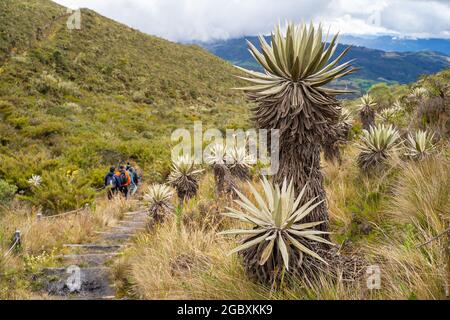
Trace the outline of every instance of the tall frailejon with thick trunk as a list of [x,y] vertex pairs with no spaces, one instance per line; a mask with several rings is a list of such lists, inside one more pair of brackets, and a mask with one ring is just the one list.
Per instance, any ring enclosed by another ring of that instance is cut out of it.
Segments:
[[[347,91],[323,87],[331,81],[356,71],[351,65],[352,60],[342,64],[338,64],[349,48],[345,50],[332,60],[337,44],[337,35],[333,37],[328,45],[320,27],[288,24],[284,36],[279,26],[271,36],[270,46],[264,37],[260,36],[261,52],[249,42],[249,51],[265,70],[265,74],[240,68],[250,76],[241,78],[252,83],[252,86],[242,88],[250,100],[255,102],[254,119],[259,128],[280,130],[280,164],[278,173],[274,177],[275,182],[281,183],[285,178],[292,179],[297,192],[307,184],[305,201],[315,198],[324,200],[323,176],[320,170],[320,155],[321,147],[335,133],[340,116],[341,108],[336,96]],[[306,221],[329,221],[325,201],[304,219]],[[327,229],[326,224],[322,224],[321,229]]]

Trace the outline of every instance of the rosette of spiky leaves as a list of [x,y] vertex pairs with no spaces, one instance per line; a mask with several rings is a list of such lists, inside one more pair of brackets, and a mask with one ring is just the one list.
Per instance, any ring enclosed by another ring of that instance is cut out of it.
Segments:
[[169,186],[162,184],[154,184],[149,186],[147,191],[144,195],[144,201],[148,203],[149,209],[149,215],[153,218],[155,222],[162,222],[171,211],[173,207],[171,203],[171,200],[173,196],[173,191]]
[[169,184],[177,190],[177,194],[180,201],[194,197],[197,193],[198,187],[198,182],[199,174],[204,170],[198,169],[194,162],[193,158],[186,156],[181,156],[173,161],[172,168],[171,172],[168,179]]
[[359,109],[361,122],[364,129],[368,130],[369,128],[375,124],[375,111],[374,109],[377,105],[373,97],[372,97],[368,94],[362,96],[360,100],[360,104],[358,105]]
[[262,282],[270,282],[280,277],[283,270],[293,274],[301,272],[303,255],[308,255],[313,257],[312,261],[328,264],[325,260],[311,249],[311,243],[323,243],[327,245],[333,244],[320,236],[329,233],[313,229],[325,221],[304,222],[305,218],[318,206],[324,201],[316,198],[309,199],[302,205],[300,204],[303,199],[306,187],[302,189],[298,196],[295,196],[293,182],[287,183],[285,179],[281,187],[277,184],[272,184],[265,177],[260,181],[264,192],[262,196],[249,181],[249,186],[255,201],[252,201],[237,190],[240,200],[234,200],[241,209],[226,208],[231,211],[222,215],[248,223],[252,226],[247,229],[237,229],[221,232],[222,235],[237,235],[244,236],[242,243],[228,254],[241,252],[248,274]]
[[235,185],[233,180],[231,174],[230,170],[226,163],[227,159],[227,151],[225,146],[222,142],[218,142],[209,147],[209,151],[205,157],[205,162],[213,168],[214,176],[216,187],[216,191],[219,195],[224,192],[227,193],[232,193],[233,189]]
[[361,141],[359,144],[360,152],[357,161],[360,168],[365,171],[369,171],[381,167],[381,165],[385,164],[386,160],[391,157],[393,153],[397,151],[401,143],[399,132],[392,125],[386,126],[383,124],[371,127],[369,130],[363,130]]
[[384,122],[392,124],[396,121],[402,112],[402,108],[400,103],[397,101],[398,102],[394,103],[392,107],[388,108],[386,108],[378,112],[377,117],[383,122]]
[[340,121],[340,122],[350,126],[350,128],[353,122],[353,117],[351,113],[348,109],[343,107],[341,110]]
[[208,146],[208,151],[206,155],[205,156],[205,161],[207,164],[212,166],[216,164],[225,164],[226,160],[226,155],[227,151],[225,146],[222,142],[217,142],[212,145]]
[[39,187],[41,185],[42,181],[42,177],[38,175],[34,175],[34,173],[31,178],[28,179],[28,183],[32,186],[35,187]]
[[[348,92],[331,88],[325,85],[336,79],[354,72],[351,61],[340,63],[349,48],[345,49],[342,53],[334,57],[337,44],[337,35],[328,40],[324,38],[321,25],[317,28],[312,25],[288,23],[284,34],[278,26],[272,34],[270,45],[263,36],[259,37],[261,52],[249,42],[249,51],[255,59],[264,69],[264,73],[241,69],[249,76],[241,77],[252,85],[242,88],[250,101],[257,102],[252,111],[258,128],[265,129],[278,129],[280,134],[279,143],[279,169],[273,178],[275,182],[282,183],[285,178],[292,179],[297,193],[308,182],[306,194],[308,198],[319,196],[320,200],[325,199],[325,191],[323,185],[323,177],[320,171],[320,152],[321,146],[339,119],[340,105],[335,95]],[[322,204],[308,218],[327,221],[328,217],[326,205]],[[327,229],[325,223],[322,228]]]
[[426,131],[418,130],[414,135],[410,133],[407,138],[405,143],[406,151],[405,155],[410,158],[416,160],[420,160],[431,154],[435,150],[435,146],[433,142],[434,138],[434,133],[430,133]]
[[428,91],[426,88],[422,87],[417,87],[413,89],[409,95],[409,98],[417,102],[423,99],[428,96]]
[[[261,53],[252,43],[248,42],[249,50],[252,55],[261,65],[265,69],[265,73],[257,72],[239,68],[251,77],[240,77],[252,83],[252,86],[242,88],[253,101],[266,102],[267,106],[257,109],[256,116],[264,127],[275,128],[291,133],[293,129],[299,132],[310,129],[317,122],[331,119],[335,120],[339,114],[334,96],[348,91],[329,88],[323,85],[356,71],[351,66],[351,61],[342,64],[338,63],[350,48],[347,48],[331,62],[329,62],[337,46],[337,34],[332,38],[328,46],[323,38],[322,26],[315,28],[311,23],[309,27],[305,24],[295,25],[290,22],[287,26],[286,35],[283,35],[279,25],[272,34],[270,46],[263,36],[258,36],[262,50]],[[293,128],[288,121],[292,114],[298,115],[294,119],[290,119],[297,125]],[[274,126],[276,118],[285,120]]]
[[228,149],[227,152],[227,165],[229,168],[232,175],[242,180],[245,180],[249,178],[251,165],[254,163],[253,156],[249,155],[245,146],[240,147],[236,146]]

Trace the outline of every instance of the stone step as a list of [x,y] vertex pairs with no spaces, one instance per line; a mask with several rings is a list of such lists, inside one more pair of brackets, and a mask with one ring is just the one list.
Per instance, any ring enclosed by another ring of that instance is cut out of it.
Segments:
[[134,216],[126,217],[125,219],[121,220],[124,223],[134,222],[143,223],[147,222],[149,219],[150,218],[146,215],[144,216]]
[[127,226],[115,226],[113,227],[112,228],[112,232],[119,231],[117,232],[127,233],[131,233],[136,232],[134,233],[145,231],[146,229],[145,227]]
[[87,299],[101,299],[104,297],[108,297],[115,296],[115,290],[110,284],[109,275],[109,269],[104,267],[81,268],[74,266],[66,268],[48,268],[42,269],[42,274],[41,283],[50,296],[59,297],[65,299],[78,299],[82,300]]
[[98,234],[102,237],[103,240],[112,241],[110,240],[118,241],[127,240],[135,236],[135,234],[133,233],[126,233],[108,232],[95,232]]
[[133,212],[127,212],[123,214],[125,215],[133,215],[145,213],[146,215],[147,211],[144,209],[139,209],[141,210],[131,211]]
[[130,226],[141,227],[145,227],[147,225],[147,221],[146,220],[144,221],[125,220],[124,220],[122,220],[118,222],[119,224],[119,226],[126,226],[126,227]]
[[83,251],[92,252],[100,252],[104,253],[107,252],[114,252],[119,251],[125,247],[123,245],[103,244],[64,244],[63,246],[68,248],[75,249]]
[[67,263],[71,265],[86,265],[91,267],[104,265],[106,261],[117,255],[117,253],[91,253],[89,254],[70,254],[58,256],[57,258],[62,259]]

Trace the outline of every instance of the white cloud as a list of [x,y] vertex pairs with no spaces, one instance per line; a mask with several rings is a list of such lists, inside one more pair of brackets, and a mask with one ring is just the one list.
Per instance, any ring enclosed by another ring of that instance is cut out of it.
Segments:
[[291,20],[295,21],[306,20],[320,21],[326,26],[330,26],[333,31],[356,34],[368,34],[387,33],[401,36],[450,38],[450,5],[448,0],[343,0],[177,0],[55,0],[55,2],[73,8],[88,7],[106,16],[148,33],[176,41],[223,39],[269,32],[278,21]]

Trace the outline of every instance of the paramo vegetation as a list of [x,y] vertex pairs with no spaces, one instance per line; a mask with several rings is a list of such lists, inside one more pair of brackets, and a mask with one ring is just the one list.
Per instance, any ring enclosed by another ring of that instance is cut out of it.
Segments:
[[[3,1],[0,6],[7,23],[0,24],[0,202],[0,274],[0,298],[40,297],[32,276],[42,267],[59,265],[56,256],[64,251],[62,243],[94,239],[96,231],[115,223],[136,204],[118,198],[108,203],[99,191],[108,165],[130,158],[145,176],[141,202],[148,211],[152,222],[115,261],[113,277],[120,296],[147,299],[442,299],[448,282],[448,243],[445,237],[450,222],[449,70],[425,77],[409,85],[375,85],[359,100],[338,100],[338,95],[345,92],[326,86],[331,81],[356,71],[351,62],[340,64],[340,58],[329,60],[338,38],[324,39],[321,27],[288,24],[286,32],[276,29],[270,44],[261,38],[261,52],[249,43],[250,52],[267,73],[239,70],[193,46],[178,45],[140,33],[85,9],[82,30],[65,29],[65,9],[47,1]],[[223,146],[217,146],[205,165],[197,167],[188,156],[170,162],[170,132],[198,120],[221,129],[253,127],[252,116],[259,128],[280,129],[280,171],[270,180],[260,176],[258,167],[249,164],[242,150],[232,149],[230,155],[239,161],[230,166],[219,161],[224,155]],[[19,251],[5,258],[15,227],[26,228],[39,208],[46,216],[87,205],[91,213],[56,222],[46,222],[39,232],[31,226]],[[381,271],[381,287],[369,289],[364,277],[367,266],[377,266]],[[40,15],[30,15],[31,9]]]

